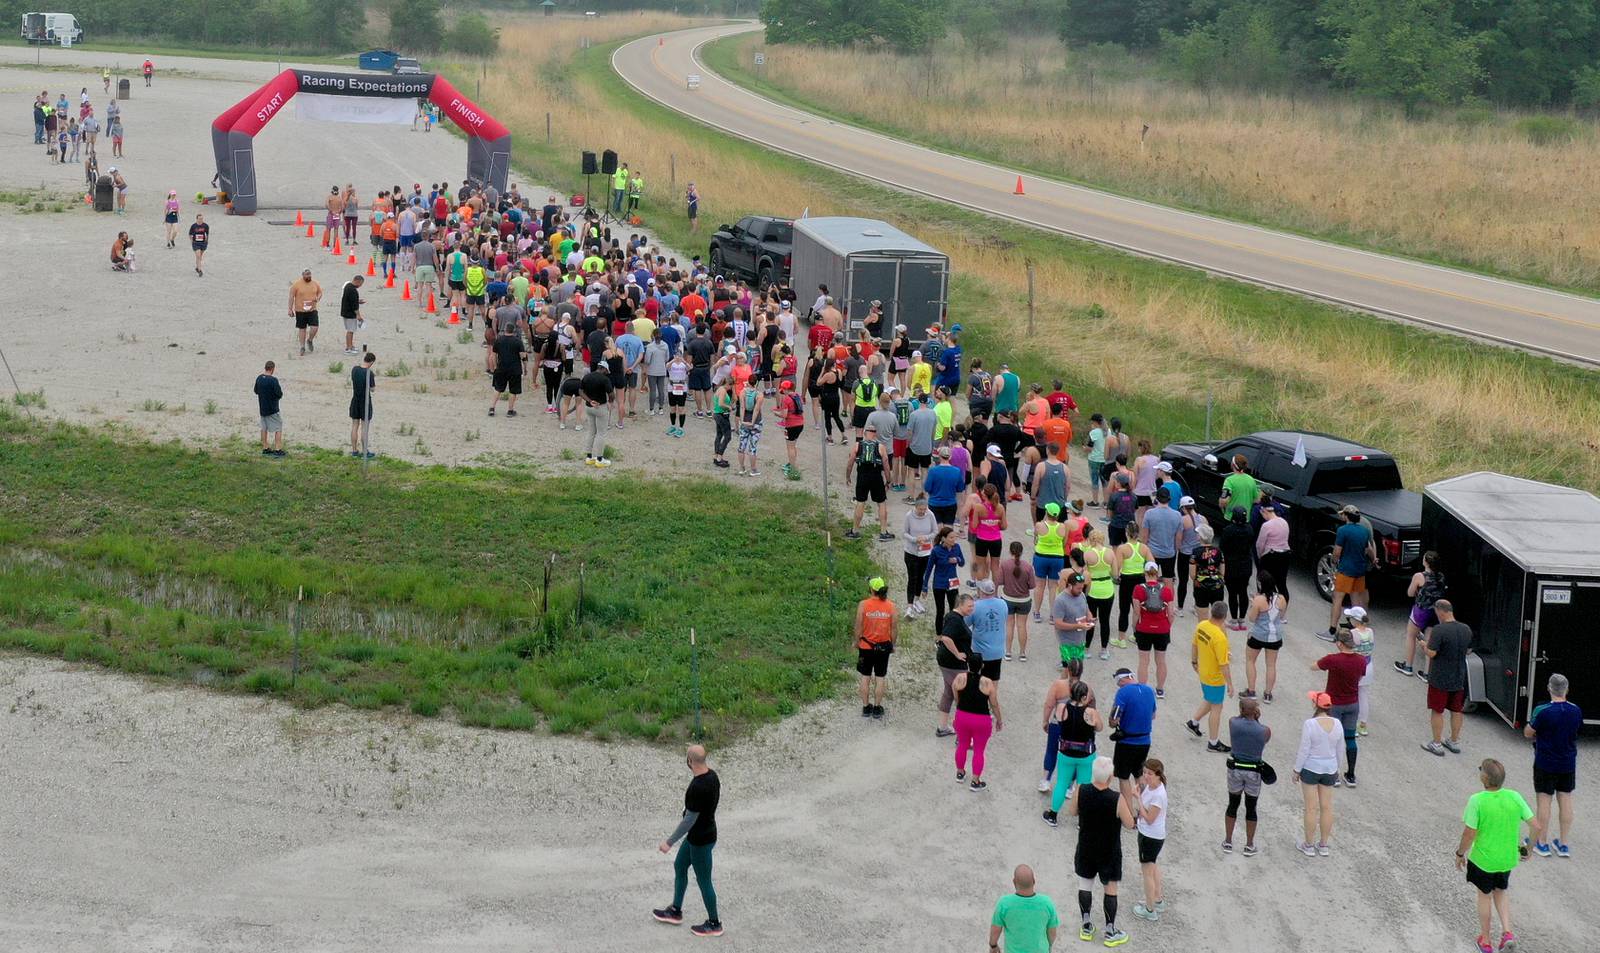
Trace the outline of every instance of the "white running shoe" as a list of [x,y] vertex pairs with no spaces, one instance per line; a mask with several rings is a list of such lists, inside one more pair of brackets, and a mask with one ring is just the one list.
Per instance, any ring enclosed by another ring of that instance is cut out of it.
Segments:
[[1041,793],[1047,793],[1051,791],[1053,787],[1052,779],[1048,778],[1042,778],[1038,784],[1037,791]]

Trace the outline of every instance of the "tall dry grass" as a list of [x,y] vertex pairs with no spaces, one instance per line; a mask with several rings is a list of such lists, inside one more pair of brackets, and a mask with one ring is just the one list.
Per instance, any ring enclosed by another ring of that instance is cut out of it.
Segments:
[[[1436,343],[1442,339],[1283,296],[1247,291],[1165,266],[1110,254],[1084,255],[1053,238],[1020,236],[1015,228],[871,187],[740,144],[612,92],[616,78],[563,66],[586,29],[595,43],[689,23],[681,18],[655,14],[585,23],[509,25],[502,32],[502,52],[484,83],[484,101],[518,136],[518,155],[563,171],[575,164],[577,149],[615,147],[652,183],[645,218],[684,253],[703,249],[704,231],[692,240],[683,230],[676,195],[665,195],[670,156],[675,161],[678,188],[695,179],[702,193],[702,221],[714,225],[753,212],[884,217],[950,254],[954,270],[979,291],[955,296],[951,313],[1012,355],[1034,351],[1045,369],[1104,392],[1203,405],[1208,386],[1223,404],[1247,409],[1256,422],[1323,429],[1374,441],[1397,452],[1414,484],[1473,468],[1495,468],[1600,489],[1600,388],[1592,378],[1508,351]],[[1026,335],[1026,258],[1035,260],[1039,334]],[[1153,420],[1138,429],[1159,436],[1195,437]],[[558,116],[551,146],[542,145],[546,109]],[[1089,304],[1100,304],[1106,317],[1088,316]],[[1370,331],[1353,335],[1352,321]]]
[[[1059,174],[1151,199],[1568,286],[1600,289],[1600,192],[1588,186],[1600,179],[1600,136],[1592,123],[1575,123],[1575,139],[1537,145],[1518,127],[1519,115],[1470,109],[1431,121],[1408,121],[1388,106],[1342,98],[1208,92],[1142,79],[1096,76],[1052,38],[1012,39],[1001,53],[975,57],[952,41],[931,57],[845,49],[769,47],[764,80],[800,99],[958,150]],[[759,35],[737,40],[746,71]],[[1139,135],[1145,123],[1151,127],[1142,150]]]

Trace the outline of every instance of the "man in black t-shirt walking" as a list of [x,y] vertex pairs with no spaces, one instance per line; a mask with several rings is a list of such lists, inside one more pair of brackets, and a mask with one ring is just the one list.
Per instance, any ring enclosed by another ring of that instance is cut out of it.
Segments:
[[674,863],[674,896],[669,907],[651,910],[653,917],[660,922],[676,925],[683,922],[682,903],[686,892],[688,871],[693,868],[707,915],[706,921],[690,928],[695,935],[705,937],[721,936],[723,929],[717,910],[717,898],[712,882],[712,855],[717,837],[715,814],[720,798],[720,779],[706,763],[706,750],[698,744],[687,748],[687,764],[692,776],[685,795],[685,806],[680,822],[668,839],[661,842],[658,848],[661,853],[668,853],[675,842],[682,838]]

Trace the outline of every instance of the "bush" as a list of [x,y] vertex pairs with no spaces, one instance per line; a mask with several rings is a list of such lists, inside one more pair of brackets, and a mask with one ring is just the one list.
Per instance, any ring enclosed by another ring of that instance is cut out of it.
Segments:
[[1550,115],[1536,115],[1522,118],[1516,122],[1517,131],[1535,145],[1555,145],[1570,142],[1579,136],[1581,129],[1580,123],[1567,117]]
[[499,31],[491,26],[486,18],[477,13],[468,13],[458,19],[445,38],[445,46],[450,50],[474,56],[490,56],[498,50]]

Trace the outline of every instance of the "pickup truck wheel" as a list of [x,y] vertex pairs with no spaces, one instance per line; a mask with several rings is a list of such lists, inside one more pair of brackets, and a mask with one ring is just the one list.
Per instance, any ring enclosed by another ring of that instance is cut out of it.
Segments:
[[711,268],[713,275],[723,274],[723,258],[720,248],[715,247],[711,250],[710,257]]
[[773,270],[770,264],[763,264],[758,271],[757,287],[761,289],[766,289],[769,285],[773,283]]
[[1333,599],[1336,564],[1333,556],[1332,547],[1328,546],[1319,551],[1313,565],[1313,573],[1315,586],[1323,599],[1331,603]]

